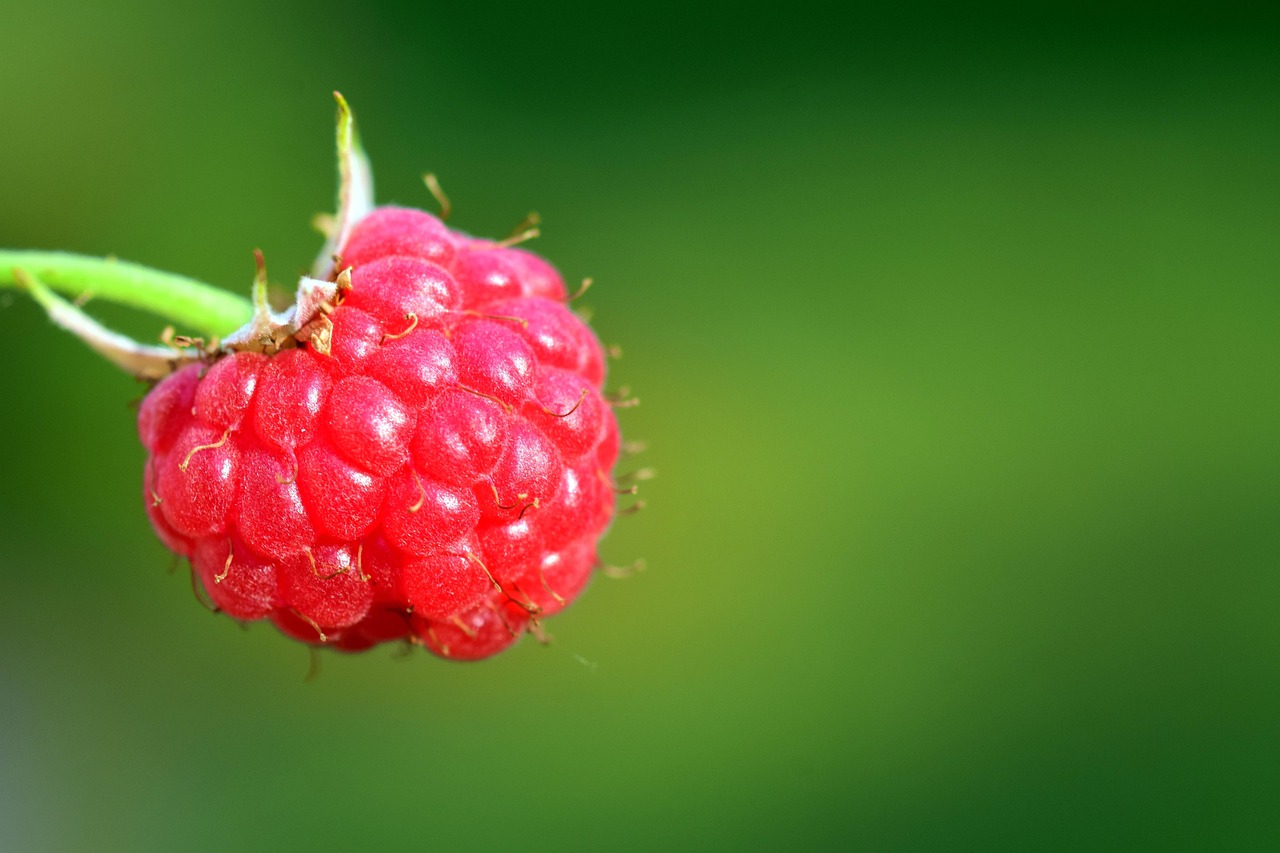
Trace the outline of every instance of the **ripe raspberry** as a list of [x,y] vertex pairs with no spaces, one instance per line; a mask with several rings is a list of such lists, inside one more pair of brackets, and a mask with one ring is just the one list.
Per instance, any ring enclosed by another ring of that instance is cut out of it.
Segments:
[[383,206],[356,222],[336,252],[349,276],[314,324],[320,331],[290,349],[234,350],[209,363],[188,365],[162,380],[141,404],[138,433],[146,449],[145,492],[151,522],[165,545],[189,559],[212,602],[236,620],[270,619],[286,636],[352,651],[407,638],[448,659],[481,659],[499,651],[578,596],[597,561],[595,544],[613,517],[612,469],[618,452],[616,420],[602,392],[605,359],[597,337],[568,308],[564,284],[552,267],[528,252],[454,233],[429,213]]
[[[147,515],[165,546],[186,557],[214,605],[239,621],[270,619],[285,635],[354,652],[405,638],[448,658],[477,659],[497,652],[577,597],[597,564],[596,543],[615,513],[613,467],[621,446],[612,404],[602,395],[605,356],[595,335],[568,308],[564,283],[553,267],[524,249],[458,234],[421,210],[372,206],[372,177],[345,100],[338,94],[339,205],[335,216],[325,218],[326,244],[314,273],[300,281],[295,308],[278,315],[269,310],[261,262],[252,303],[200,282],[133,264],[57,253],[0,251],[0,285],[22,287],[61,325],[127,372],[158,382],[141,406],[137,430],[148,453],[142,482]],[[163,347],[143,344],[105,328],[54,290],[146,308],[210,339],[162,334]],[[431,176],[427,183],[448,208]]]

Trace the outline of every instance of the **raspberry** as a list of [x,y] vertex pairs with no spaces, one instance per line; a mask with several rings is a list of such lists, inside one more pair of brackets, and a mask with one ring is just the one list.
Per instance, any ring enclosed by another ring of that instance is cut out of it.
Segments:
[[188,366],[162,380],[142,402],[138,432],[147,451],[146,496],[152,525],[166,546],[189,558],[212,603],[238,621],[269,619],[288,637],[351,651],[407,638],[444,657],[465,660],[484,658],[510,646],[523,630],[574,600],[596,564],[595,543],[613,515],[612,467],[618,439],[609,401],[602,395],[603,351],[591,330],[567,308],[564,283],[548,264],[525,251],[463,236],[423,211],[383,206],[358,221],[337,253],[351,278],[323,315],[328,335],[278,352],[230,351],[209,364]]
[[[373,208],[371,177],[345,100],[338,94],[339,203],[313,276],[301,279],[294,308],[278,316],[269,310],[261,255],[252,303],[200,282],[127,263],[57,253],[0,251],[0,285],[26,289],[56,322],[122,368],[156,383],[139,408],[138,431],[147,455],[142,484],[147,516],[163,544],[186,559],[214,607],[239,621],[269,620],[286,636],[355,653],[391,641],[411,641],[444,658],[481,659],[512,645],[525,629],[542,638],[541,621],[576,599],[597,565],[596,543],[615,515],[614,467],[621,446],[614,404],[603,393],[605,353],[593,332],[569,308],[565,284],[551,264],[513,244],[537,232],[496,243],[452,231],[430,213],[401,207]],[[146,345],[109,331],[53,289],[144,307],[210,339],[162,334],[163,346]],[[430,175],[427,186],[449,207]]]

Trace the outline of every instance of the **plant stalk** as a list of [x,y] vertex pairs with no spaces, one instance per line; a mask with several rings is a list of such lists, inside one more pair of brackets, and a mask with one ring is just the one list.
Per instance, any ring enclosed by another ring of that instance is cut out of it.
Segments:
[[61,252],[8,250],[0,249],[0,287],[21,287],[20,276],[24,272],[51,288],[75,298],[85,296],[139,309],[160,316],[194,333],[220,338],[245,325],[253,317],[253,307],[248,300],[224,290],[186,277],[111,258],[101,258]]

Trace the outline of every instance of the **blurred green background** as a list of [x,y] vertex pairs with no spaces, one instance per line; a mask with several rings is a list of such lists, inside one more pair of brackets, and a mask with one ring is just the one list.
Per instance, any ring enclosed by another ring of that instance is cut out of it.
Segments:
[[[1280,534],[1280,28],[1263,6],[1021,5],[557,4],[158,2],[0,4],[0,245],[116,255],[246,291],[260,246],[275,280],[289,285],[321,245],[308,224],[334,197],[331,89],[353,103],[377,174],[379,200],[432,207],[419,175],[435,170],[455,203],[454,226],[502,236],[532,208],[545,218],[537,250],[595,287],[585,301],[604,340],[625,347],[610,382],[634,387],[643,404],[622,417],[626,436],[649,441],[648,511],[616,523],[602,551],[613,564],[646,557],[649,570],[626,582],[600,578],[550,629],[557,639],[471,666],[378,650],[355,658],[326,654],[312,683],[307,651],[262,625],[245,630],[205,612],[148,528],[138,494],[142,458],[128,404],[141,389],[51,326],[26,298],[0,292],[0,847],[6,850],[465,849],[1280,850]],[[150,337],[158,322],[104,310],[113,325]]]

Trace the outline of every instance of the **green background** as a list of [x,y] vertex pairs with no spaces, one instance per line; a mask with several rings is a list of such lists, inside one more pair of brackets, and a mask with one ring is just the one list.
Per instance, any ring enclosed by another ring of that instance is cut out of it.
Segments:
[[[610,383],[631,385],[643,402],[621,419],[626,437],[648,441],[647,511],[616,522],[601,552],[615,565],[645,557],[649,570],[626,582],[601,578],[549,628],[557,639],[468,666],[384,649],[353,657],[325,654],[311,683],[307,651],[265,628],[207,615],[148,528],[139,496],[142,458],[128,404],[141,389],[48,324],[28,299],[0,293],[0,841],[4,850],[465,849],[1280,850],[1280,393],[1280,40],[1275,16],[1239,5],[1018,5],[378,4],[221,2],[0,3],[0,245],[111,254],[247,291],[255,246],[287,285],[321,245],[307,223],[334,200],[331,89],[342,89],[358,115],[383,200],[432,207],[419,175],[435,170],[455,202],[454,226],[502,236],[532,208],[545,218],[537,250],[595,287],[584,300],[604,341],[624,346]],[[159,323],[103,309],[112,324],[149,338]]]

